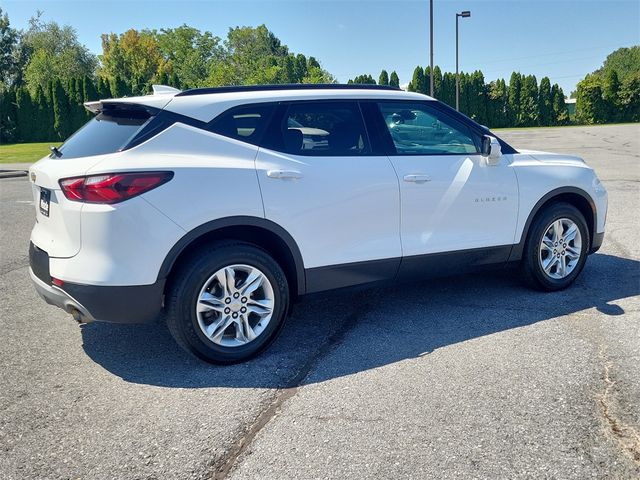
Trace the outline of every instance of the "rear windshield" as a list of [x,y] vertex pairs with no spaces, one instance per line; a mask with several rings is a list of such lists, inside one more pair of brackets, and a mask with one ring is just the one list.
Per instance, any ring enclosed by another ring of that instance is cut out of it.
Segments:
[[[58,150],[62,159],[92,156],[117,152],[124,148],[127,144],[150,119],[150,114],[143,110],[118,110],[116,111],[102,112],[88,122],[67,140]],[[58,157],[54,152],[51,157]]]

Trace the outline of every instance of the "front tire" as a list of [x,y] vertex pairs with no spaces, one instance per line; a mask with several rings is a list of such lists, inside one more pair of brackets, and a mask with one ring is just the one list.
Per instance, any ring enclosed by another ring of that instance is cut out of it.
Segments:
[[526,242],[522,261],[524,277],[527,283],[535,289],[546,291],[555,291],[564,289],[573,283],[584,267],[590,244],[589,230],[583,215],[576,207],[567,203],[554,203],[538,214],[531,226]]
[[263,250],[247,243],[221,243],[202,247],[190,254],[171,279],[166,297],[167,323],[170,332],[178,344],[187,351],[204,360],[212,363],[227,364],[245,361],[257,355],[269,346],[276,337],[283,325],[289,305],[289,291],[286,277],[281,267]]

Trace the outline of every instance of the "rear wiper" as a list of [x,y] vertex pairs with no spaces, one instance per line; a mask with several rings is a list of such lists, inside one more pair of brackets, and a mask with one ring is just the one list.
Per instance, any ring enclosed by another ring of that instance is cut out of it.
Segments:
[[54,156],[58,158],[62,156],[62,152],[55,146],[50,146],[50,150]]

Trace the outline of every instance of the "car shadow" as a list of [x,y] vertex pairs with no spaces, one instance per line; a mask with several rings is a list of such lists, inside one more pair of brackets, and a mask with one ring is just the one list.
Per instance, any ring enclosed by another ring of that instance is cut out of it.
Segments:
[[[285,388],[303,372],[312,372],[302,380],[302,384],[320,382],[409,359],[472,339],[594,308],[604,316],[622,315],[626,312],[615,301],[640,294],[640,261],[603,254],[594,254],[589,259],[584,271],[573,286],[562,292],[546,293],[531,291],[517,281],[517,272],[508,271],[461,276],[416,284],[379,288],[305,301],[297,305],[277,341],[261,356],[244,364],[229,366],[213,366],[191,357],[175,344],[163,324],[141,325],[123,325],[96,323],[82,326],[83,347],[88,356],[107,370],[129,382],[179,388],[224,387],[239,388]],[[329,354],[332,361],[324,362]]]

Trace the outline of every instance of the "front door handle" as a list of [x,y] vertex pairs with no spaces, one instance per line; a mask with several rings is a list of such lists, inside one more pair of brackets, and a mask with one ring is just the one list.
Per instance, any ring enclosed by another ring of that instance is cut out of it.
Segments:
[[427,182],[431,180],[431,177],[425,174],[408,174],[403,177],[404,181],[409,182],[418,183],[422,183]]
[[267,176],[271,178],[278,179],[299,179],[303,177],[302,173],[298,171],[278,170],[267,170]]

